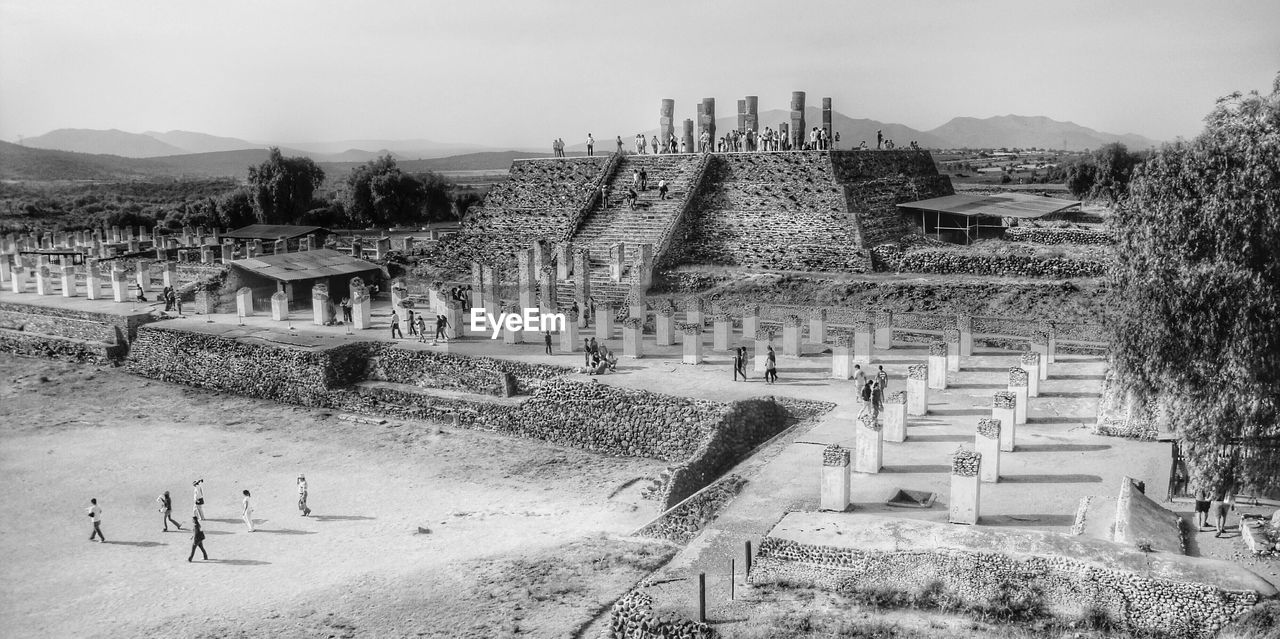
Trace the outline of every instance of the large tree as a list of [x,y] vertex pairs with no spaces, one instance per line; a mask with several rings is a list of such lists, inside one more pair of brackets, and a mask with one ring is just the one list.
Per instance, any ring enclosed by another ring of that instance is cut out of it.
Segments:
[[1207,119],[1205,131],[1193,141],[1165,147],[1135,170],[1128,194],[1114,219],[1119,243],[1112,292],[1118,316],[1113,325],[1112,345],[1119,378],[1138,399],[1159,407],[1158,414],[1179,435],[1194,481],[1215,491],[1230,484],[1263,492],[1280,490],[1280,240],[1280,79],[1278,75],[1270,95],[1236,94],[1222,98]]
[[350,222],[357,225],[392,226],[432,221],[449,212],[449,183],[431,172],[421,177],[402,172],[394,158],[388,154],[353,169],[346,179],[342,202]]
[[253,203],[253,209],[259,222],[270,224],[291,224],[312,208],[312,198],[315,191],[324,181],[324,172],[312,159],[304,157],[283,157],[278,148],[272,147],[268,160],[257,166],[249,167],[248,181]]

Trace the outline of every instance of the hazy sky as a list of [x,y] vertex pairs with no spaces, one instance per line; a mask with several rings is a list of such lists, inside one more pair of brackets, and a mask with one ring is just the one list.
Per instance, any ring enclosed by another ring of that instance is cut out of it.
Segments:
[[0,0],[0,137],[35,136],[57,128],[115,128],[131,131],[183,129],[249,139],[286,142],[371,138],[418,138],[509,146],[546,146],[554,136],[576,143],[590,131],[600,139],[656,127],[660,98],[675,98],[678,119],[692,118],[699,98],[716,97],[719,116],[730,115],[743,94],[760,95],[760,109],[786,108],[791,90],[807,90],[811,102],[831,95],[839,112],[928,130],[955,116],[1044,115],[1114,133],[1137,133],[1161,139],[1195,135],[1216,97],[1237,90],[1268,89],[1280,66],[1280,1],[1031,2],[731,0],[727,1],[599,0],[215,0]]

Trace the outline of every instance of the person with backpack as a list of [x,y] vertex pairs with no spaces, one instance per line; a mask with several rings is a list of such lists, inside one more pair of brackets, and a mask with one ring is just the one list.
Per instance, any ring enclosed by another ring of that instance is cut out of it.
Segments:
[[307,501],[309,492],[306,478],[303,474],[299,474],[297,478],[298,502],[298,508],[301,512],[301,516],[308,517],[312,510],[308,506]]
[[95,541],[95,538],[104,544],[106,542],[105,537],[102,533],[100,527],[102,510],[98,504],[96,498],[90,498],[91,505],[87,510],[87,515],[91,518],[93,529],[89,541]]
[[187,562],[192,562],[194,555],[197,548],[201,551],[203,560],[208,562],[209,558],[203,544],[205,538],[205,534],[202,529],[199,519],[193,515],[192,522],[192,544]]
[[658,187],[659,199],[665,200],[668,199],[668,186],[665,179],[660,179],[658,183]]
[[156,499],[160,505],[158,510],[162,515],[163,532],[168,532],[168,523],[172,522],[180,531],[182,528],[181,524],[171,517],[172,503],[169,491],[165,491]]

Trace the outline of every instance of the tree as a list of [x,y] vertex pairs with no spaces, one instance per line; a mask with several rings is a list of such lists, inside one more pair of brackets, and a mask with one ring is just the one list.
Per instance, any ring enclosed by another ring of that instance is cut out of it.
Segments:
[[436,174],[428,172],[420,177],[403,173],[392,156],[385,155],[352,170],[345,182],[342,202],[350,222],[355,225],[393,226],[445,219],[450,217],[449,182]]
[[1118,317],[1110,323],[1112,351],[1119,380],[1140,402],[1161,407],[1158,415],[1181,439],[1193,481],[1214,491],[1232,485],[1264,493],[1280,489],[1280,251],[1280,79],[1279,75],[1269,96],[1233,94],[1219,100],[1202,134],[1193,141],[1164,147],[1137,169],[1114,221],[1118,240],[1117,261],[1110,288]]
[[1083,198],[1089,195],[1093,190],[1096,180],[1096,167],[1092,164],[1085,161],[1071,163],[1067,168],[1064,183],[1074,197]]
[[312,159],[304,157],[283,157],[278,148],[272,147],[268,160],[257,166],[249,168],[248,182],[252,196],[253,209],[258,221],[267,224],[291,224],[312,207],[312,197],[315,191],[324,181],[324,172]]
[[1092,160],[1095,167],[1095,180],[1091,193],[1092,197],[1100,199],[1104,198],[1115,204],[1126,194],[1134,169],[1142,161],[1142,155],[1130,153],[1125,145],[1120,143],[1106,144],[1092,155]]

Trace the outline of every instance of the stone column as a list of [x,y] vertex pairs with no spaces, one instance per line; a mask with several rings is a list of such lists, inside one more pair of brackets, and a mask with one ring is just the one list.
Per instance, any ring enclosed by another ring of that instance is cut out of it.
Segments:
[[737,114],[736,129],[741,132],[746,132],[746,99],[741,99],[737,101]]
[[46,264],[41,264],[35,269],[36,277],[36,287],[38,295],[54,295],[51,268]]
[[200,250],[201,259],[201,263],[210,265],[214,263],[215,259],[215,254],[212,246],[202,246]]
[[758,373],[762,373],[766,370],[765,365],[769,348],[775,336],[776,327],[762,325],[757,327],[755,335],[754,354],[754,371]]
[[0,283],[10,281],[12,277],[13,266],[12,265],[12,256],[8,254],[0,255]]
[[906,440],[906,422],[908,393],[904,391],[898,391],[887,394],[884,403],[884,410],[883,439],[888,442],[901,443]]
[[517,251],[515,256],[517,265],[519,305],[523,309],[539,308],[536,303],[538,274],[536,270],[533,251],[529,249]]
[[386,258],[391,250],[391,239],[385,236],[378,238],[375,242],[375,260],[382,260]]
[[630,298],[630,304],[627,308],[627,317],[633,317],[639,320],[642,326],[648,314],[648,304],[645,303],[644,296],[644,292],[632,287]]
[[234,252],[235,254],[235,244],[231,242],[226,242],[221,245],[221,260],[224,265],[228,264],[235,259]]
[[26,285],[26,270],[25,266],[21,261],[17,261],[11,270],[9,279],[11,291],[16,294],[25,293]]
[[533,272],[539,283],[543,278],[544,268],[553,267],[552,252],[551,245],[545,240],[537,240],[530,246],[533,253],[534,267]]
[[279,255],[288,253],[288,240],[282,237],[274,241],[273,251],[275,255]]
[[850,451],[835,444],[831,444],[823,450],[823,466],[821,483],[820,510],[842,512],[846,510],[850,504],[851,490],[850,459]]
[[572,353],[580,351],[578,327],[578,314],[572,309],[568,309],[565,313],[566,319],[564,329],[560,331],[560,352],[565,353]]
[[399,313],[402,311],[402,302],[408,297],[408,290],[402,279],[396,279],[391,284],[390,291],[391,305],[392,309]]
[[748,304],[743,309],[742,331],[744,336],[754,336],[759,328],[759,321],[760,309],[759,305],[753,304]]
[[553,267],[543,267],[542,271],[542,275],[539,281],[539,309],[541,314],[548,315],[558,312],[557,290],[555,274]]
[[868,365],[871,363],[871,358],[873,343],[874,327],[873,323],[867,320],[857,320],[854,325],[854,342],[853,340],[854,357],[853,361],[857,364]]
[[111,278],[113,297],[114,301],[118,303],[125,303],[130,302],[127,289],[127,272],[116,263],[111,272]]
[[271,296],[272,317],[273,321],[285,321],[289,319],[289,300],[287,295],[282,291],[278,291]]
[[694,121],[690,119],[685,119],[683,122],[683,131],[682,140],[685,146],[687,152],[691,153],[696,152],[694,132]]
[[554,250],[556,273],[556,279],[561,281],[568,280],[573,270],[573,252],[571,243],[566,241],[556,244]]
[[173,261],[166,261],[163,265],[162,278],[163,286],[176,288],[179,282],[177,274],[177,263]]
[[716,123],[715,98],[703,98],[702,103],[701,118],[699,130],[699,136],[704,131],[709,134],[710,144],[713,148],[708,150],[714,150],[714,146],[716,139]]
[[1039,354],[1034,352],[1023,352],[1020,357],[1020,366],[1027,372],[1028,388],[1028,397],[1039,397],[1039,386],[1040,378],[1041,358]]
[[675,322],[674,318],[675,312],[675,308],[668,306],[661,306],[657,311],[655,318],[655,324],[656,346],[669,346],[674,344],[674,338]]
[[[253,239],[248,242],[246,253],[248,258],[257,257],[263,255],[262,241],[259,239]],[[353,256],[358,257],[358,251],[353,250]]]
[[803,321],[798,315],[790,314],[783,317],[783,355],[787,357],[802,357],[802,342],[801,333]]
[[875,313],[874,317],[875,329],[874,346],[879,349],[891,349],[893,336],[893,312],[889,310],[882,310]]
[[993,394],[992,419],[998,420],[1002,426],[1000,446],[1002,451],[1013,452],[1015,448],[1016,422],[1016,410],[1017,400],[1015,394],[1007,391],[999,391]]
[[64,263],[60,268],[62,297],[75,297],[77,293],[77,284],[74,266],[68,263]]
[[[590,305],[589,299],[592,294],[590,276],[590,253],[588,248],[582,248],[574,252],[573,260],[574,280],[574,290],[575,300],[581,309],[587,309]],[[579,328],[587,329],[587,319],[585,314],[579,317]]]
[[991,418],[981,418],[978,422],[975,438],[975,449],[982,457],[979,474],[981,482],[994,483],[999,482],[1000,468],[1000,453],[1002,446],[1002,425],[1000,420]]
[[929,367],[925,364],[917,364],[908,366],[908,414],[912,416],[926,416],[928,412]]
[[746,114],[745,123],[746,128],[759,134],[760,128],[758,110],[758,96],[748,95],[745,99]]
[[943,390],[947,388],[947,361],[948,345],[944,342],[936,342],[930,345],[930,353],[928,361],[929,379],[929,388],[934,389]]
[[978,523],[980,506],[979,496],[980,484],[979,474],[982,461],[981,453],[960,449],[955,452],[952,457],[951,488],[949,514],[949,523],[974,525]]
[[328,293],[327,288],[317,283],[312,289],[312,294],[313,324],[319,326],[323,326],[328,324],[333,321],[333,310]]
[[[403,239],[403,250],[406,255],[412,255],[414,250],[415,240],[414,236],[405,236]],[[305,250],[310,250],[308,243],[308,248]]]
[[679,324],[679,328],[683,334],[683,352],[682,363],[687,364],[698,364],[702,363],[702,345],[703,340],[702,325],[699,323],[686,323]]
[[720,311],[712,314],[713,330],[713,350],[722,352],[730,350],[730,341],[733,327],[731,316],[728,312]]
[[815,344],[825,344],[827,340],[827,313],[825,308],[812,308],[809,313],[809,342]]
[[237,308],[237,315],[241,317],[249,317],[254,315],[252,295],[252,290],[246,286],[237,291],[235,296]]
[[685,318],[686,322],[702,325],[704,319],[703,315],[706,307],[705,301],[700,297],[694,297],[688,298],[685,302]]
[[643,322],[638,318],[633,316],[623,320],[623,328],[624,356],[626,357],[638,359],[643,357]]
[[614,312],[610,304],[603,302],[599,302],[593,307],[592,312],[595,318],[595,335],[598,340],[607,340],[612,339],[612,335],[614,320]]
[[[463,303],[457,300],[445,298],[443,301],[445,307],[443,314],[446,315],[447,323],[445,330],[446,337],[451,340],[462,338],[464,329],[464,307]],[[434,329],[428,326],[429,331]]]
[[[509,328],[504,324],[501,330],[504,344],[513,345],[522,343],[522,336],[523,328],[514,330]],[[517,304],[511,304],[498,310],[510,313],[514,313],[518,315],[522,315],[522,311]]]
[[444,303],[445,295],[443,292],[444,283],[439,280],[435,280],[430,283],[428,290],[428,302],[432,313],[437,314],[444,314],[445,305]]
[[1015,395],[1016,406],[1014,424],[1018,425],[1027,424],[1028,380],[1028,376],[1027,371],[1020,367],[1011,367],[1009,370],[1009,376],[1008,391]]
[[96,300],[100,299],[100,288],[101,284],[100,279],[101,276],[96,261],[91,261],[86,266],[86,297],[90,300]]
[[482,295],[483,305],[488,315],[495,318],[501,314],[502,310],[499,298],[499,292],[501,273],[500,268],[493,265],[484,265],[482,268],[484,284]]
[[157,261],[164,261],[168,259],[168,254],[166,246],[162,238],[157,237],[156,241],[153,244],[154,259]]
[[151,291],[151,275],[150,270],[151,262],[148,260],[138,260],[136,263],[136,280],[139,288],[143,293],[147,293]]
[[1047,332],[1042,330],[1037,330],[1033,332],[1031,343],[1031,352],[1037,353],[1040,357],[1039,376],[1040,380],[1047,380],[1048,358],[1048,340],[1049,336]]
[[352,307],[352,325],[354,330],[364,330],[372,328],[371,307],[372,302],[368,289],[359,278],[353,278],[350,287],[350,296]]
[[792,93],[790,108],[790,130],[793,148],[802,148],[807,141],[808,129],[806,125],[805,112],[806,93],[802,91],[797,91]]
[[[676,101],[669,98],[663,98],[662,102],[658,108],[658,138],[665,145],[675,134]],[[673,154],[676,149],[672,149]]]
[[639,244],[637,247],[637,256],[632,265],[631,280],[634,285],[638,285],[643,289],[647,289],[652,283],[654,265],[653,250],[653,244]]
[[779,148],[782,150],[787,150],[791,148],[791,141],[788,123],[784,122],[779,124],[778,128],[779,140]]
[[943,339],[947,346],[946,361],[946,371],[957,373],[960,371],[960,356],[961,350],[960,346],[961,334],[959,329],[949,328],[943,330]]
[[624,242],[617,242],[610,246],[609,253],[610,277],[611,281],[616,282],[622,282],[625,270],[626,260],[626,246]]
[[957,315],[957,328],[959,332],[959,355],[962,357],[968,357],[973,355],[973,320],[972,316],[966,313],[961,313]]
[[847,334],[837,334],[833,336],[832,359],[832,379],[845,380],[851,379],[853,375],[852,336]]
[[828,140],[834,145],[833,135],[832,114],[832,98],[825,96],[822,100],[822,127],[826,134]]
[[864,473],[879,473],[882,463],[883,442],[881,426],[871,412],[864,412],[855,421],[855,440],[854,471]]
[[1051,364],[1056,362],[1056,323],[1049,321],[1043,322],[1042,330],[1046,335],[1046,364]]
[[299,244],[298,249],[301,252],[306,252],[315,250],[315,238],[311,235],[306,235],[298,239]]

